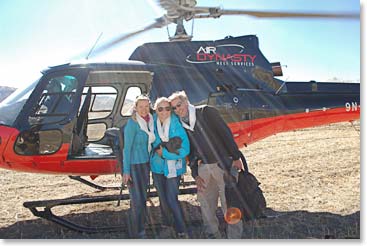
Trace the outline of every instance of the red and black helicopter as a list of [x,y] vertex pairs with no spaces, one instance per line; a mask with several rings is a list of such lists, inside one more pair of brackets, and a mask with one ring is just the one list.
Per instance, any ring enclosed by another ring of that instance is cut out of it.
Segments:
[[[95,50],[95,55],[131,37],[154,28],[160,28],[175,22],[177,27],[175,36],[170,38],[170,42],[147,43],[135,49],[126,63],[95,63],[65,64],[48,68],[42,72],[42,77],[23,90],[17,91],[0,104],[0,167],[15,171],[64,175],[101,189],[105,189],[80,177],[87,176],[94,178],[100,175],[120,173],[121,167],[118,161],[118,155],[113,143],[113,130],[123,127],[129,117],[133,98],[142,93],[149,94],[152,101],[161,96],[168,96],[174,91],[185,90],[192,104],[208,104],[217,108],[229,126],[239,147],[245,146],[277,133],[338,122],[353,121],[360,118],[360,83],[302,82],[286,82],[275,77],[283,75],[280,62],[270,63],[261,51],[258,38],[254,35],[235,37],[230,36],[214,41],[191,41],[192,36],[186,34],[183,22],[195,18],[217,18],[223,15],[248,15],[263,18],[359,18],[359,14],[349,14],[273,12],[237,10],[225,10],[221,8],[197,7],[195,0],[160,0],[161,6],[167,10],[166,14],[144,29],[121,36]],[[113,230],[117,228],[87,228],[69,223],[51,213],[51,208],[58,205],[96,202],[129,198],[121,195],[87,199],[67,199],[29,202],[24,204],[36,215],[53,221],[69,228],[81,231],[93,232],[101,230]],[[196,188],[181,189],[181,193],[194,193]],[[42,212],[37,207],[45,207]]]

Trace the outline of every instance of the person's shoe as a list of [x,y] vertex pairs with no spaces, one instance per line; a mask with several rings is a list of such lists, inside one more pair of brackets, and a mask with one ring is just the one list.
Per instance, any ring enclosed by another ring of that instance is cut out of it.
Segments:
[[160,229],[159,230],[159,237],[162,238],[174,238],[176,234],[175,233],[174,229],[170,226],[161,225]]
[[146,235],[145,231],[142,231],[138,233],[137,238],[140,239],[146,239],[147,238]]
[[207,239],[222,239],[221,233],[218,231],[215,233],[208,233],[206,236]]
[[181,233],[177,233],[177,239],[189,239],[189,237],[188,233],[184,232],[179,232]]

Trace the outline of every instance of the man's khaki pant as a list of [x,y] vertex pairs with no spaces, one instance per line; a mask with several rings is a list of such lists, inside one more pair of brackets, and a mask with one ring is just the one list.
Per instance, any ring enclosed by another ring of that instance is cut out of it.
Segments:
[[[216,211],[218,206],[218,198],[220,198],[221,206],[223,214],[226,214],[227,206],[225,196],[224,171],[216,164],[200,164],[199,166],[198,173],[201,178],[204,179],[206,187],[203,191],[197,192],[198,200],[200,204],[204,227],[207,234],[219,235],[219,223],[216,215]],[[241,220],[240,222],[234,225],[228,224],[227,229],[228,238],[233,239],[240,239],[242,235],[243,229],[243,224]]]

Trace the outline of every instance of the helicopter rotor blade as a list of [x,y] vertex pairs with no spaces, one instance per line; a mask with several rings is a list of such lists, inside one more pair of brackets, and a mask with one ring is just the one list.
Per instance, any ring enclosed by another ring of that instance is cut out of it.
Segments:
[[139,30],[130,33],[124,34],[106,43],[98,48],[94,50],[92,56],[94,56],[107,50],[116,45],[121,43],[126,40],[137,35],[155,28],[160,28],[165,26],[171,23],[171,19],[164,15],[164,16],[161,17],[156,19],[155,22]]
[[196,0],[186,0],[183,4],[176,0],[158,0],[161,7],[167,10],[167,13],[174,15],[178,15],[185,16],[187,20],[193,18],[217,18],[223,15],[247,15],[259,18],[340,18],[355,19],[359,19],[360,17],[359,13],[331,13],[303,12],[293,12],[271,11],[242,10],[237,10],[223,9],[219,7],[196,7]]
[[[218,17],[221,15],[247,15],[259,18],[340,18],[355,19],[359,19],[360,17],[359,13],[320,13],[314,12],[310,13],[300,12],[290,12],[268,11],[257,11],[235,10],[226,10],[218,8],[208,8],[208,14],[214,17]],[[203,12],[203,9],[197,10]]]

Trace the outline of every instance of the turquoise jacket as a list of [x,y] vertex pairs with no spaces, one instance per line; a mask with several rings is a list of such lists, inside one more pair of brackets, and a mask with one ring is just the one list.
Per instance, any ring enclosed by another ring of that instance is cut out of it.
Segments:
[[148,135],[142,130],[137,122],[130,118],[126,124],[124,131],[124,137],[123,160],[123,173],[130,174],[131,165],[147,163],[149,161],[148,144]]
[[[182,140],[181,148],[179,150],[179,155],[169,152],[165,147],[163,149],[161,158],[155,151],[152,155],[150,162],[151,168],[152,173],[164,174],[166,177],[168,174],[168,168],[166,160],[180,160],[181,158],[182,164],[182,168],[176,168],[176,172],[177,176],[181,175],[186,173],[186,159],[185,157],[189,154],[190,150],[190,145],[188,137],[186,132],[182,126],[178,118],[175,114],[171,114],[171,121],[169,131],[169,138],[179,136]],[[153,116],[154,120],[155,132],[156,139],[153,143],[153,149],[159,145],[162,142],[159,136],[157,129],[157,116],[155,113]]]

